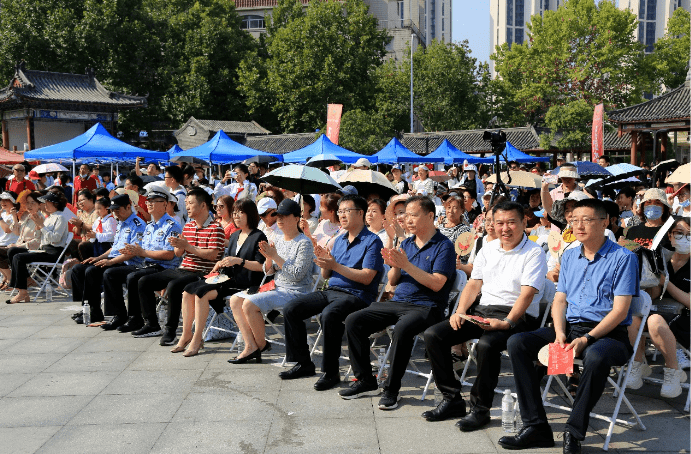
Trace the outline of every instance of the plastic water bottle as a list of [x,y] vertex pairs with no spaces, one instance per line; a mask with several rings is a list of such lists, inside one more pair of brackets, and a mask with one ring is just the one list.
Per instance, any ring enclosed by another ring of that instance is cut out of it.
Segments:
[[45,288],[45,292],[46,302],[52,302],[53,300],[53,289],[50,283],[47,283]]
[[385,365],[386,361],[386,348],[379,348],[379,354],[377,358],[378,366],[378,371],[381,370],[381,374],[377,378],[380,383],[386,380],[388,375],[386,369]]
[[505,432],[513,432],[515,429],[514,421],[515,417],[515,405],[514,400],[509,389],[505,389],[503,398],[502,399],[502,427]]
[[515,407],[515,416],[514,420],[515,424],[515,432],[519,432],[521,431],[523,427],[523,423],[520,412],[519,404],[517,399],[516,398]]
[[83,321],[85,326],[87,326],[91,323],[90,316],[90,307],[88,303],[83,304]]

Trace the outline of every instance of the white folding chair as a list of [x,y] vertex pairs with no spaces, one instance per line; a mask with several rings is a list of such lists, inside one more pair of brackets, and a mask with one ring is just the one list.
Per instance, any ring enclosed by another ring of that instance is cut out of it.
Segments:
[[[620,373],[620,381],[616,382],[610,377],[607,378],[608,382],[614,387],[614,395],[617,399],[613,412],[611,417],[591,412],[589,417],[607,421],[609,424],[608,432],[602,450],[607,451],[614,427],[615,423],[622,424],[631,427],[636,427],[640,430],[647,430],[638,414],[625,395],[626,386],[639,342],[642,336],[646,321],[650,311],[652,303],[651,299],[646,292],[640,291],[643,302],[641,312],[643,316],[642,321],[635,340],[633,353],[627,363],[623,367],[623,374]],[[568,399],[573,405],[573,398],[568,391],[566,386],[559,376],[549,376],[542,395],[543,405],[546,406],[570,412],[571,408],[550,402],[547,397],[552,381],[556,381]],[[635,422],[618,419],[617,418],[622,402],[627,406],[629,410],[635,418]],[[576,359],[573,363],[582,366],[582,360]]]
[[[467,275],[462,271],[456,269],[456,276],[450,294],[450,301],[455,301],[451,307],[455,308],[460,300],[460,296],[467,282]],[[420,400],[424,400],[428,391],[433,378],[432,370],[430,369],[429,373],[422,372],[413,361],[412,355],[409,363],[409,367],[404,372],[428,379],[427,380]],[[395,330],[395,325],[387,327],[386,332],[390,338],[383,361],[380,362],[378,376],[382,378],[384,370],[388,367],[388,361],[390,353],[392,340],[393,330]],[[423,338],[419,333],[415,338],[412,350],[414,351],[418,341]],[[373,343],[371,350],[377,356]]]
[[[60,293],[66,296],[69,296],[69,291],[59,284],[59,278],[54,278],[53,273],[56,269],[62,267],[64,256],[74,235],[70,232],[67,237],[67,242],[59,256],[55,262],[32,262],[27,264],[27,269],[31,278],[40,285],[34,298],[38,298],[45,289],[46,285],[50,284],[56,292]],[[14,289],[12,293],[14,295]]]

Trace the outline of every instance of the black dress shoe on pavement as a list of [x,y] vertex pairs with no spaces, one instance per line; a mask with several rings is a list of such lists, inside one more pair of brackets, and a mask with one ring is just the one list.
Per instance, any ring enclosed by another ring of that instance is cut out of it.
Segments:
[[575,436],[569,432],[565,430],[563,437],[564,444],[563,445],[563,454],[581,454],[581,444],[579,440],[575,438]]
[[78,317],[74,317],[73,320],[78,324],[84,324],[83,317],[83,315],[81,314],[79,314]]
[[126,323],[127,320],[126,317],[116,316],[114,316],[109,322],[103,325],[101,325],[101,328],[107,331],[114,330]]
[[279,373],[279,377],[284,380],[295,379],[305,377],[312,376],[316,374],[316,369],[314,364],[310,361],[309,363],[305,364],[298,363],[290,369]]
[[162,331],[162,336],[160,342],[160,346],[169,346],[175,344],[176,338],[176,330],[166,326]]
[[127,333],[137,331],[141,329],[144,325],[143,319],[139,317],[129,317],[129,319],[123,324],[116,329],[122,333]]
[[442,421],[447,419],[466,416],[466,407],[465,402],[461,397],[451,400],[444,398],[435,409],[426,411],[421,416],[428,421]]
[[461,419],[455,424],[461,431],[465,432],[469,432],[477,430],[489,424],[490,420],[489,411],[484,409],[481,410],[476,407],[474,407],[471,412],[471,413]]
[[324,373],[318,380],[314,385],[314,389],[318,391],[323,391],[331,389],[340,383],[340,374],[332,374]]
[[542,425],[530,426],[525,426],[516,436],[505,436],[500,438],[498,442],[504,449],[517,450],[541,447],[552,447],[555,445],[552,430],[548,424],[540,424]]

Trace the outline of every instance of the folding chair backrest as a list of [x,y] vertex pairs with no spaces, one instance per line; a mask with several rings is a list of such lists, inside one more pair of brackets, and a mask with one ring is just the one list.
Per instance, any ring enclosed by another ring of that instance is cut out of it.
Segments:
[[549,316],[551,310],[551,306],[553,302],[556,292],[556,284],[546,278],[545,281],[543,295],[541,302],[546,302],[546,308],[539,327],[544,327]]
[[313,263],[312,268],[312,275],[314,279],[314,283],[311,291],[314,292],[317,290],[319,283],[321,280],[321,268],[315,263]]
[[388,283],[388,273],[390,269],[389,265],[384,264],[382,273],[380,277],[379,289],[376,301],[381,301],[381,299],[386,289],[386,287]]
[[74,236],[73,232],[69,232],[67,238],[67,242],[58,258],[57,257],[56,263],[60,263],[68,249],[71,242]]
[[464,272],[460,270],[456,270],[456,276],[450,293],[456,293],[456,296],[454,297],[455,301],[452,307],[451,314],[453,314],[456,310],[462,293],[464,289],[467,284],[467,276]]

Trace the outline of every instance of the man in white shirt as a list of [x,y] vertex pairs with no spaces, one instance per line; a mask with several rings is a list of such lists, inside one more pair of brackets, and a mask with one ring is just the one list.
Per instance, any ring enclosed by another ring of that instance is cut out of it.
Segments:
[[[544,291],[546,264],[543,250],[525,236],[526,223],[523,207],[518,203],[506,201],[495,205],[492,210],[494,229],[498,239],[483,245],[475,259],[470,278],[461,295],[457,310],[450,318],[427,329],[424,334],[427,354],[431,363],[436,385],[443,395],[443,400],[435,409],[422,413],[423,417],[429,421],[438,421],[460,416],[464,416],[456,425],[464,432],[475,431],[490,423],[490,413],[501,365],[501,352],[506,349],[508,339],[515,333],[526,331],[532,321],[539,316],[539,303]],[[465,402],[461,396],[461,384],[454,374],[451,347],[475,338],[479,339],[476,349],[478,375],[470,392],[471,413],[466,416]],[[479,325],[463,319],[466,314],[482,317],[487,324]],[[471,308],[481,291],[481,300],[475,308]]]

